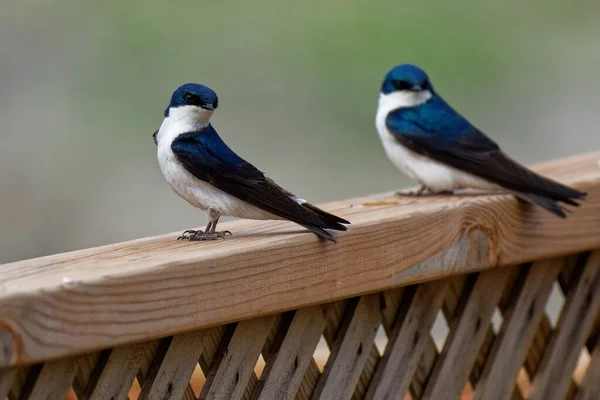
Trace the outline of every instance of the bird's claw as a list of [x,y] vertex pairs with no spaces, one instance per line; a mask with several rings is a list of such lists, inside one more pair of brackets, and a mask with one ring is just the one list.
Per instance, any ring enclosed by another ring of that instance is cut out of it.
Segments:
[[177,238],[177,240],[191,240],[191,237],[198,234],[204,234],[204,232],[200,230],[187,230],[183,232],[182,235]]
[[209,240],[213,240],[224,239],[228,235],[233,235],[230,231],[217,232],[207,233],[200,230],[187,230],[182,233],[182,235],[176,239],[178,240],[201,241]]

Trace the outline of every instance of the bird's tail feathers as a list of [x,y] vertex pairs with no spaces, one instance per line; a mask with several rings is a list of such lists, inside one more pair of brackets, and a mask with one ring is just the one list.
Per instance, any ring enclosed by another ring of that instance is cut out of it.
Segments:
[[303,203],[302,206],[312,211],[318,215],[323,222],[322,228],[344,231],[347,230],[347,227],[341,224],[350,224],[350,222],[342,218],[327,212],[309,203]]
[[337,244],[337,241],[332,234],[327,231],[323,228],[301,223],[298,224],[309,230],[321,238],[332,242]]

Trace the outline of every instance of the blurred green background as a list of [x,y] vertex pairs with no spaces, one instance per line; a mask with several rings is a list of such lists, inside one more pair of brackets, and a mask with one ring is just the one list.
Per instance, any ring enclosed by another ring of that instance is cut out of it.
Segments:
[[151,136],[160,124],[172,90],[187,81],[203,82],[218,92],[221,106],[212,122],[230,146],[286,188],[315,203],[400,188],[410,183],[385,158],[373,124],[380,80],[395,63],[412,62],[427,70],[437,90],[463,114],[497,141],[518,160],[529,163],[600,149],[600,100],[600,3],[591,1],[447,1],[413,2],[348,0],[288,2],[266,1],[176,2],[132,1],[126,2],[32,1],[0,0],[0,184],[0,262],[4,262],[196,227],[205,224],[205,215],[178,198],[166,184],[159,169]]

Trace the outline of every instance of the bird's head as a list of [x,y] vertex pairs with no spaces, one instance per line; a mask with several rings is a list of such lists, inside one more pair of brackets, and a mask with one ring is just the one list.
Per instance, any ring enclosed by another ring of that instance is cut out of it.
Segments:
[[404,107],[413,107],[423,103],[430,99],[433,94],[433,88],[430,83],[428,76],[421,68],[411,64],[402,64],[393,68],[386,74],[381,87],[381,97],[392,97]]
[[177,119],[183,119],[187,120],[191,123],[195,122],[204,126],[208,125],[209,120],[212,115],[218,106],[218,98],[216,93],[208,87],[197,83],[186,83],[175,90],[172,95],[170,103],[164,113],[165,118],[170,117]]

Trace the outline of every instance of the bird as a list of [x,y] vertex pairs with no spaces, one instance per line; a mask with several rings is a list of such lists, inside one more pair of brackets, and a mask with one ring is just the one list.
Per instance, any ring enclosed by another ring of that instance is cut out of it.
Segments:
[[561,218],[566,218],[564,204],[579,206],[578,200],[584,200],[587,194],[545,177],[527,168],[511,158],[491,139],[450,106],[434,89],[426,72],[418,66],[410,64],[402,64],[392,68],[385,76],[381,86],[375,120],[375,125],[387,156],[400,171],[421,185],[419,190],[405,194],[418,196],[427,195],[452,194],[464,189],[511,193],[521,200],[537,205]]
[[221,215],[248,219],[267,220],[288,220],[296,223],[311,231],[320,238],[335,242],[335,238],[328,230],[345,231],[349,221],[324,211],[279,186],[262,172],[239,156],[226,145],[210,122],[210,118],[218,107],[218,96],[211,88],[197,83],[186,83],[175,90],[164,113],[164,120],[153,136],[160,169],[174,192],[193,206],[206,211],[208,216],[208,223],[205,230],[187,230],[177,239],[193,241],[223,239],[232,232],[227,231],[219,232],[215,230]]

